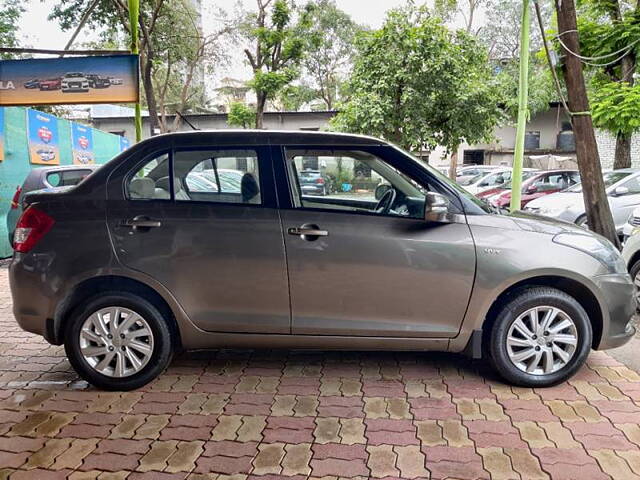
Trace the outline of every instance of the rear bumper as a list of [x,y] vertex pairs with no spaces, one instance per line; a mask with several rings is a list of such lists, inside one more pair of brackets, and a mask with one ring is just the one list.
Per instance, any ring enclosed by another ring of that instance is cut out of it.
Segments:
[[[35,255],[26,256],[19,253],[15,253],[9,268],[9,280],[13,303],[13,312],[18,325],[24,330],[45,337],[51,344],[54,340],[50,334],[52,329],[47,327],[47,319],[52,317],[51,313],[55,304],[53,292],[41,274],[37,273],[40,269],[30,263],[40,261]],[[29,258],[28,262],[25,266],[25,258]]]
[[595,349],[602,350],[615,348],[625,344],[632,338],[635,333],[634,318],[636,307],[635,287],[630,276],[626,274],[611,274],[598,276],[593,279],[602,293],[606,309],[604,317],[602,336],[598,345],[594,345]]

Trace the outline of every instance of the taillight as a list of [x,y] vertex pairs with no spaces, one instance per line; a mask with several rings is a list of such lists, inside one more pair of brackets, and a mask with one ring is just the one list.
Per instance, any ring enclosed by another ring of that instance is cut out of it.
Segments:
[[321,177],[316,179],[316,184],[318,184],[323,185],[325,182],[323,178]]
[[22,191],[22,187],[18,186],[14,194],[11,204],[11,209],[16,209],[20,207],[19,203],[20,195]]
[[25,210],[19,219],[14,234],[13,246],[15,251],[23,253],[29,252],[36,244],[52,227],[55,222],[53,218],[36,208],[31,206]]

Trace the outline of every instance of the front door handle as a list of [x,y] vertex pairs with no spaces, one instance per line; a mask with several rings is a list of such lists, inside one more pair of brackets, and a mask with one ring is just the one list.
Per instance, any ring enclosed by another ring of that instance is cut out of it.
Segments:
[[329,232],[325,230],[321,230],[317,225],[304,225],[300,227],[292,227],[287,230],[289,235],[299,236],[305,240],[315,240],[319,237],[327,237],[329,234]]
[[135,217],[131,219],[125,220],[120,224],[123,226],[130,227],[134,230],[140,229],[144,229],[157,228],[162,226],[161,222],[143,215]]

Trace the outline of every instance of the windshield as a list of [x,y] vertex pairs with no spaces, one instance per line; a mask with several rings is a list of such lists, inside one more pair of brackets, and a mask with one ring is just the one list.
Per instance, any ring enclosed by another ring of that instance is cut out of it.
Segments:
[[[612,172],[608,172],[603,175],[604,185],[605,183],[605,190],[621,180],[629,176],[633,172],[618,172],[614,171]],[[568,192],[573,192],[582,193],[582,184],[578,184],[566,190]]]

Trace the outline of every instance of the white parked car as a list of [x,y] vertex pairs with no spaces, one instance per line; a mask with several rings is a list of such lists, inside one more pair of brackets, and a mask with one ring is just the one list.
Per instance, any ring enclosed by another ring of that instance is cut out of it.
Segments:
[[[638,302],[638,306],[640,306],[640,227],[634,227],[624,244],[622,252],[622,256],[627,266],[629,272],[637,289],[636,298]],[[636,209],[636,210],[640,217],[640,209]]]
[[634,209],[629,217],[628,216],[627,222],[623,227],[622,231],[623,241],[625,242],[632,234],[640,232],[640,207]]
[[80,92],[88,92],[90,87],[89,80],[84,73],[76,72],[71,72],[64,75],[61,81],[61,89],[63,93]]
[[481,173],[475,176],[469,177],[465,177],[458,182],[461,186],[471,194],[475,195],[485,190],[495,188],[498,186],[506,184],[510,182],[512,173],[510,167]]
[[[640,169],[620,169],[603,174],[606,191],[617,232],[620,236],[629,217],[633,210],[640,205]],[[525,211],[573,223],[582,226],[586,226],[587,219],[582,192],[582,185],[578,184],[564,191],[542,197],[532,201],[525,206]]]

